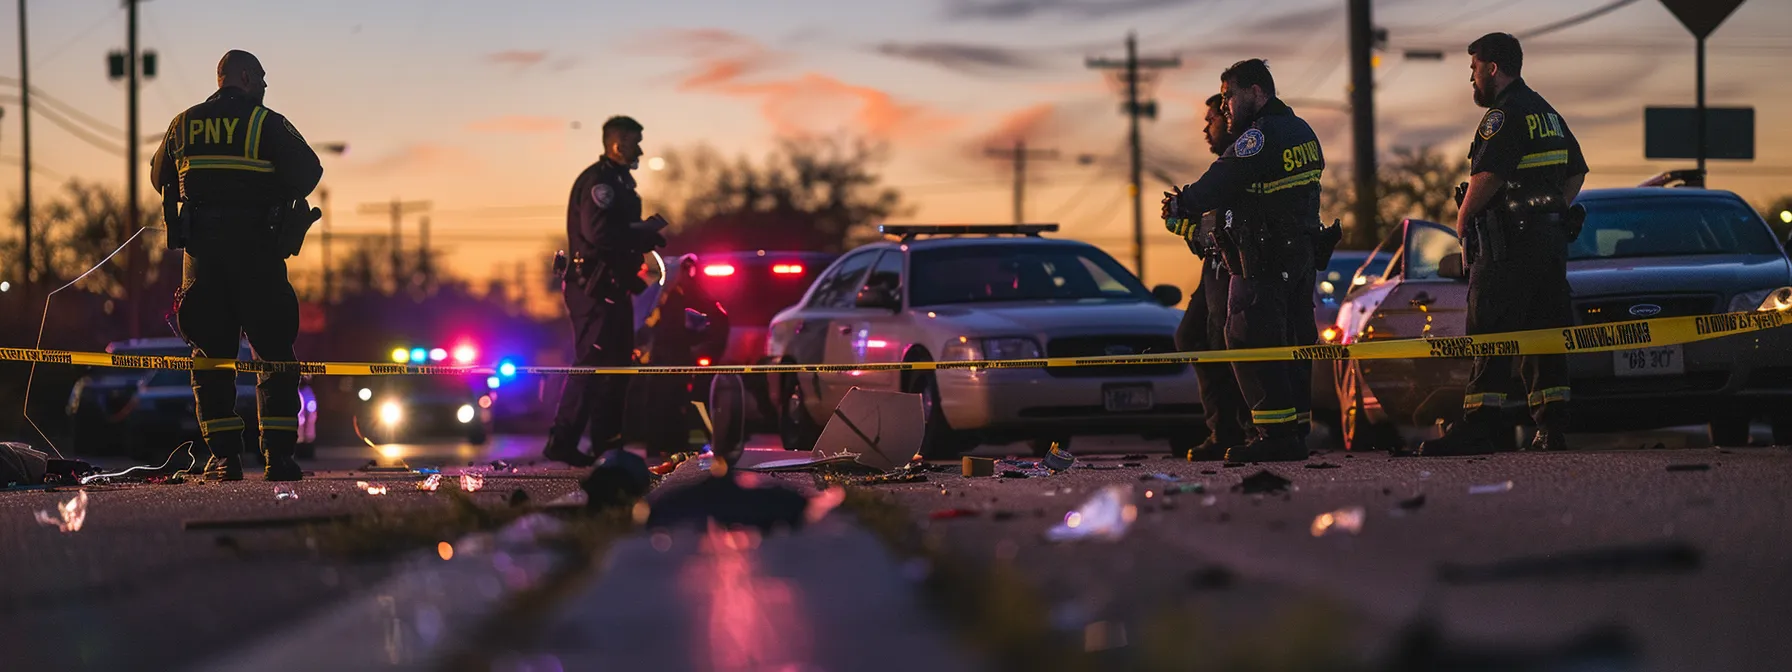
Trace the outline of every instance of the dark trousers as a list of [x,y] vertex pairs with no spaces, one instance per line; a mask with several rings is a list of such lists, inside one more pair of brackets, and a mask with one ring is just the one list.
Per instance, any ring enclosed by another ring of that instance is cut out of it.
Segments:
[[[581,375],[566,377],[549,439],[558,444],[576,446],[582,432],[589,428],[594,455],[623,445],[625,399],[629,378],[621,375]],[[573,329],[575,352],[573,366],[600,367],[632,366],[634,344],[633,309],[627,295],[619,290],[608,300],[589,297],[575,283],[569,282],[565,294]]]
[[[1310,246],[1303,240],[1297,240],[1282,249],[1269,269],[1248,278],[1234,275],[1229,284],[1228,313],[1225,332],[1227,346],[1231,349],[1291,346],[1313,329],[1312,294],[1314,283]],[[1250,408],[1252,424],[1257,430],[1282,429],[1297,430],[1301,412],[1310,412],[1310,366],[1303,368],[1286,361],[1238,362],[1232,365],[1243,396]]]
[[[1226,342],[1225,332],[1230,276],[1219,264],[1209,260],[1203,264],[1200,283],[1190,297],[1188,306],[1175,334],[1177,350],[1185,352],[1223,350]],[[1222,445],[1232,445],[1245,440],[1250,423],[1250,416],[1231,364],[1220,363],[1198,363],[1194,366],[1207,425],[1212,436]]]
[[[1319,329],[1316,322],[1314,298],[1313,292],[1316,280],[1314,273],[1307,274],[1303,292],[1299,288],[1289,297],[1291,302],[1289,328],[1293,340],[1291,344],[1297,346],[1318,344],[1319,338]],[[1290,390],[1297,416],[1297,425],[1304,430],[1309,427],[1312,417],[1312,374],[1315,363],[1311,360],[1298,360],[1287,363]]]
[[[1471,335],[1572,326],[1573,320],[1570,287],[1566,278],[1566,242],[1562,233],[1553,226],[1539,225],[1507,237],[1511,242],[1510,251],[1497,260],[1485,252],[1469,270],[1467,333]],[[1477,421],[1497,419],[1506,400],[1522,392],[1539,429],[1566,430],[1568,419],[1569,383],[1565,355],[1475,357],[1464,400],[1464,418]]]
[[[193,207],[192,230],[183,261],[183,284],[176,298],[175,316],[181,336],[193,347],[193,357],[237,359],[240,339],[246,336],[257,360],[269,362],[295,362],[294,344],[298,330],[298,303],[287,277],[285,261],[275,250],[272,235],[267,231],[265,210]],[[246,422],[236,414],[236,373],[229,370],[196,370],[191,373],[199,422],[206,446],[217,457],[240,455]],[[299,401],[297,372],[258,374],[257,413],[262,452],[270,459],[292,456],[297,437]]]

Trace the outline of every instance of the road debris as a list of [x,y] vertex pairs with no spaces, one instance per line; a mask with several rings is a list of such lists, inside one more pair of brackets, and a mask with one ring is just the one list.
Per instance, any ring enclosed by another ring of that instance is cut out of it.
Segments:
[[36,512],[35,517],[39,523],[57,528],[64,533],[79,531],[83,526],[87,512],[88,496],[85,490],[81,490],[73,497],[68,500],[57,505],[54,512],[41,510]]
[[1130,486],[1111,485],[1104,488],[1086,501],[1077,509],[1067,513],[1063,522],[1049,529],[1046,533],[1047,540],[1054,542],[1089,540],[1115,541],[1121,538],[1137,517],[1138,511],[1131,501],[1132,493]]
[[1315,537],[1320,537],[1329,534],[1341,532],[1353,535],[1359,534],[1365,518],[1365,511],[1363,506],[1352,506],[1343,508],[1316,516],[1311,525],[1311,534]]
[[1240,490],[1245,494],[1273,494],[1286,492],[1292,483],[1290,480],[1267,470],[1261,470],[1245,478],[1233,489]]
[[470,493],[475,492],[483,488],[484,483],[484,479],[482,475],[474,473],[464,473],[460,475],[460,486],[463,491]]
[[426,478],[418,482],[416,488],[421,491],[434,492],[438,490],[440,486],[442,478],[441,474],[429,474]]
[[1327,462],[1306,463],[1305,468],[1310,469],[1333,469],[1340,468],[1341,465]]
[[1695,571],[1702,566],[1702,553],[1695,547],[1683,541],[1663,541],[1634,545],[1605,547],[1579,551],[1570,551],[1508,559],[1485,564],[1468,564],[1446,563],[1438,567],[1438,578],[1445,582],[1461,584],[1537,578],[1575,579],[1639,573],[1674,573]]
[[929,519],[934,520],[942,520],[978,516],[979,512],[973,509],[961,508],[952,508],[934,511],[929,514]]
[[962,461],[962,476],[967,477],[987,477],[994,475],[994,460],[990,458],[963,456]]
[[383,495],[387,494],[388,490],[387,486],[380,484],[371,484],[366,481],[356,481],[356,488],[361,490],[366,494],[372,496]]
[[277,502],[294,501],[298,500],[299,496],[294,486],[282,484],[274,486],[274,496]]
[[1144,481],[1149,481],[1153,480],[1169,482],[1180,482],[1180,477],[1170,474],[1159,472],[1140,476],[1139,480]]
[[1029,478],[1030,476],[1026,472],[1018,470],[1004,470],[1001,474],[1001,478],[1020,479]]
[[1495,494],[1507,492],[1512,490],[1514,486],[1513,482],[1508,480],[1500,483],[1469,486],[1468,494],[1472,495]]
[[1069,470],[1076,462],[1075,456],[1062,446],[1061,442],[1053,441],[1047,454],[1040,464],[1055,473]]
[[1426,495],[1421,493],[1412,497],[1401,500],[1395,504],[1400,510],[1415,510],[1422,507],[1426,502]]

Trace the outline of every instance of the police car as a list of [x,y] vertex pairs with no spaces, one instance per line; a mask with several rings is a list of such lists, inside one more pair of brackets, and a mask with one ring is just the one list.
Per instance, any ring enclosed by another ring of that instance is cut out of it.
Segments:
[[[772,317],[766,348],[768,361],[792,364],[842,364],[917,361],[992,360],[1174,352],[1173,336],[1182,314],[1180,289],[1165,284],[1149,290],[1130,271],[1100,249],[1082,242],[1044,238],[1056,224],[1007,226],[881,226],[881,232],[896,239],[852,249],[825,269],[797,304]],[[775,376],[768,383],[777,394],[780,439],[787,450],[809,450],[838,401],[853,387],[921,394],[927,424],[925,450],[930,457],[949,457],[983,443],[1032,442],[1035,451],[1077,435],[1131,434],[1170,439],[1175,447],[1190,448],[1205,437],[1197,386],[1191,366],[1180,364],[1093,367],[930,371],[821,371]]]
[[[189,371],[110,368],[93,368],[79,379],[71,390],[65,411],[69,419],[70,439],[74,449],[84,454],[124,453],[138,459],[162,459],[185,440],[195,441],[194,450],[202,465],[206,453],[198,425]],[[245,419],[244,446],[246,455],[258,460],[259,446],[255,374],[243,373],[236,376],[236,414]],[[141,356],[192,356],[192,347],[177,337],[120,340],[106,345],[106,353]],[[309,382],[302,379],[299,388],[300,400],[297,457],[308,458],[314,454],[318,403]],[[250,346],[243,340],[236,358],[242,361],[253,360]]]
[[[1758,214],[1733,192],[1706,189],[1649,187],[1585,190],[1576,200],[1588,210],[1582,231],[1567,253],[1577,326],[1651,318],[1776,309],[1792,302],[1792,240],[1779,241]],[[1706,424],[1715,445],[1746,445],[1751,420],[1768,420],[1777,444],[1792,444],[1792,329],[1780,329],[1678,345],[1570,356],[1572,431],[1601,431]],[[1345,344],[1370,340],[1464,335],[1468,285],[1461,271],[1461,247],[1452,227],[1410,218],[1390,237],[1392,260],[1385,272],[1352,289],[1340,307],[1335,324],[1321,334],[1331,342]],[[1337,361],[1334,371],[1342,438],[1347,449],[1379,448],[1400,443],[1398,426],[1428,426],[1457,418],[1471,363],[1466,359]],[[1505,409],[1514,420],[1523,418],[1525,399],[1521,395]]]

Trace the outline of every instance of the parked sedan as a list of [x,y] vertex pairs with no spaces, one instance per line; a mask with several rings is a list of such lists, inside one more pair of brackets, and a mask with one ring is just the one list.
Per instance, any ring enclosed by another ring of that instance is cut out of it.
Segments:
[[[1588,211],[1583,231],[1568,250],[1575,325],[1629,320],[1770,309],[1792,291],[1792,262],[1765,222],[1742,199],[1727,191],[1686,188],[1588,189],[1577,199]],[[1770,420],[1777,443],[1792,443],[1792,328],[1679,345],[1569,357],[1575,431],[1638,429],[1705,423],[1717,445],[1745,444],[1750,420]],[[1335,322],[1339,343],[1464,334],[1467,281],[1447,271],[1460,267],[1460,245],[1452,228],[1419,220],[1405,221],[1388,274],[1351,291]],[[1380,447],[1398,441],[1395,425],[1427,425],[1457,419],[1471,362],[1460,359],[1338,361],[1334,366],[1345,444],[1350,450]],[[1521,396],[1505,409],[1517,421],[1526,413]]]
[[[849,252],[824,271],[798,304],[773,317],[766,351],[771,361],[800,364],[838,364],[917,361],[990,360],[1172,352],[1182,292],[1168,284],[1148,291],[1135,276],[1106,253],[1088,243],[1039,237],[1056,225],[1022,227],[882,227],[901,241],[870,244]],[[808,450],[835,405],[851,387],[919,393],[927,416],[926,449],[930,456],[949,457],[983,442],[1033,441],[1035,452],[1076,435],[1129,434],[1168,438],[1185,450],[1204,438],[1197,387],[1189,365],[1153,365],[1070,368],[925,371],[830,371],[778,376],[769,388],[780,391],[780,434],[787,450]]]

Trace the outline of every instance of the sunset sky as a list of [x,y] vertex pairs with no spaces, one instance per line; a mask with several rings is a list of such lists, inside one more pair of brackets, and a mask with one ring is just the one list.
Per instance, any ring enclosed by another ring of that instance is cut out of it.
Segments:
[[[141,45],[161,54],[161,73],[143,86],[141,135],[159,133],[174,114],[214,91],[214,64],[226,49],[243,48],[259,55],[269,74],[268,106],[289,116],[312,143],[348,142],[347,155],[323,157],[336,231],[384,233],[386,218],[355,213],[359,204],[399,198],[431,201],[433,235],[460,273],[478,279],[530,263],[561,234],[569,182],[601,152],[598,125],[610,114],[630,114],[645,123],[647,155],[704,141],[729,154],[761,155],[780,133],[849,131],[889,141],[894,155],[885,175],[917,208],[913,222],[1006,222],[1011,218],[1010,166],[981,152],[1023,136],[1030,146],[1057,148],[1065,158],[1032,165],[1027,219],[1063,223],[1063,235],[1095,242],[1129,264],[1131,210],[1125,199],[1124,122],[1115,88],[1083,63],[1087,56],[1121,57],[1126,31],[1137,30],[1144,53],[1182,57],[1154,86],[1164,113],[1145,130],[1148,155],[1204,166],[1209,159],[1198,143],[1198,108],[1227,64],[1253,55],[1268,58],[1282,93],[1314,125],[1335,168],[1351,156],[1348,115],[1338,109],[1347,87],[1345,0],[735,0],[654,2],[378,0],[345,1],[151,0],[141,5]],[[1690,162],[1647,162],[1642,157],[1642,107],[1694,102],[1693,40],[1658,0],[1641,0],[1585,24],[1526,41],[1526,79],[1560,109],[1590,157],[1589,186],[1621,186]],[[1464,46],[1495,29],[1519,34],[1604,4],[1607,0],[1377,1],[1375,22],[1389,30],[1391,48],[1377,70],[1380,150],[1429,142],[1461,157],[1480,112],[1471,102]],[[1776,121],[1791,118],[1792,1],[1748,0],[1714,35],[1709,45],[1708,100],[1714,106],[1754,106],[1758,119],[1756,161],[1712,163],[1712,183],[1759,203],[1792,190],[1792,130]],[[37,0],[29,6],[34,86],[114,129],[125,126],[125,86],[106,78],[105,53],[124,45],[125,13],[118,0]],[[109,152],[34,114],[35,189],[41,200],[71,176],[122,184],[126,173],[119,135],[73,120],[112,147]],[[12,203],[20,191],[16,8],[8,2],[0,15],[0,102],[7,110],[0,131],[0,192]],[[1150,220],[1147,281],[1192,285],[1192,257]],[[1445,61],[1402,61],[1405,48],[1442,48]],[[295,271],[315,269],[319,257],[309,244]],[[1146,181],[1148,218],[1163,185]],[[656,189],[653,172],[638,173],[645,195]],[[1102,158],[1089,166],[1071,159],[1085,152]]]

